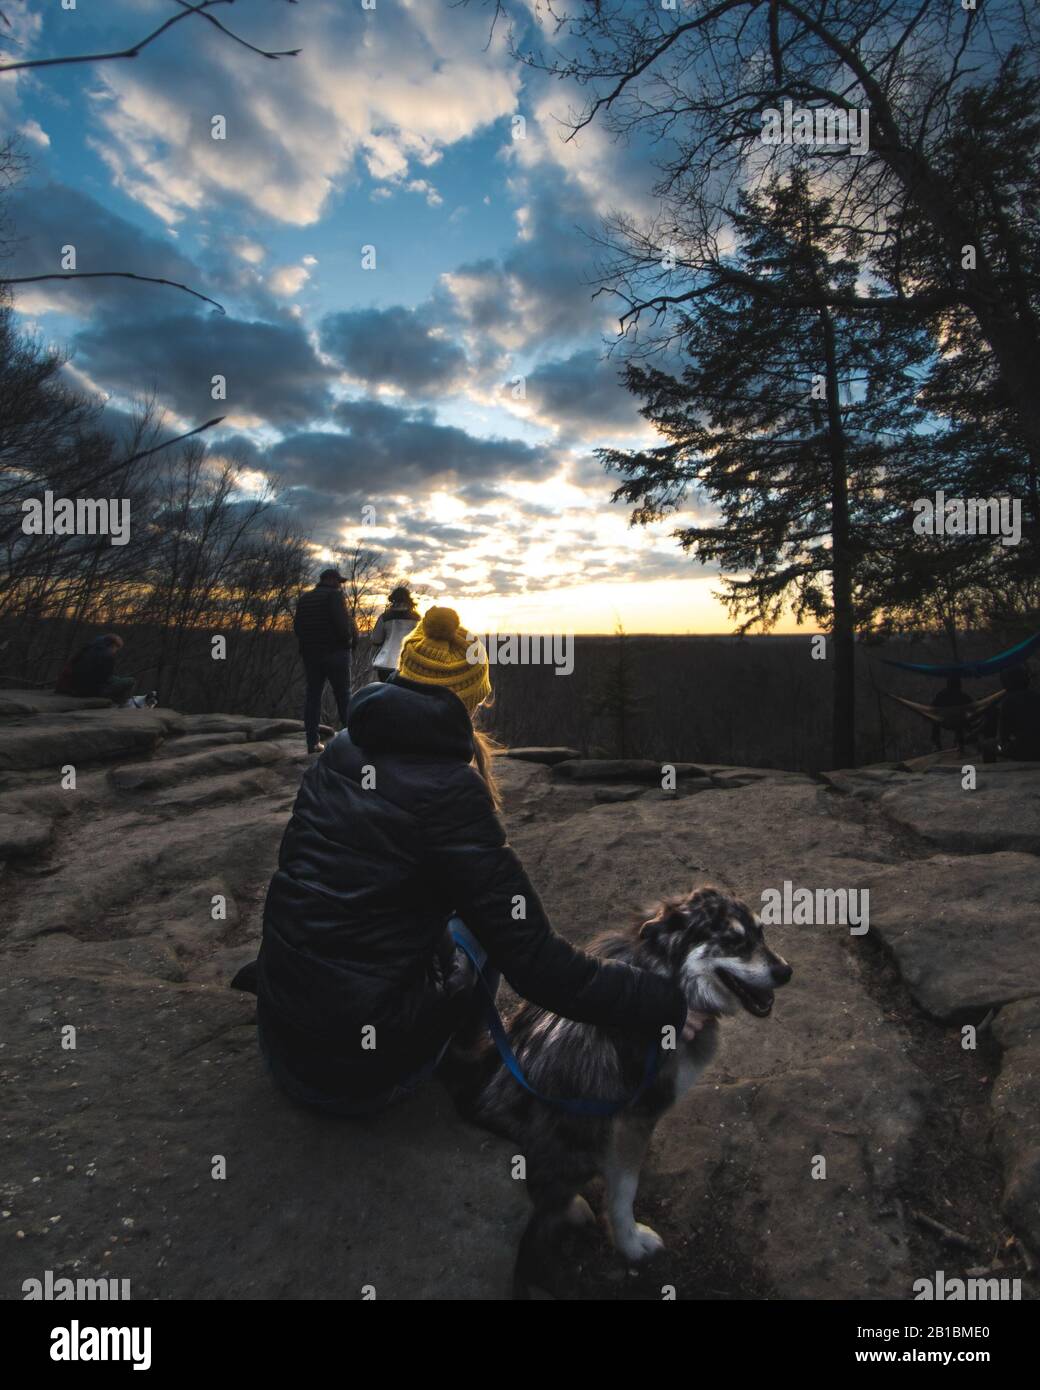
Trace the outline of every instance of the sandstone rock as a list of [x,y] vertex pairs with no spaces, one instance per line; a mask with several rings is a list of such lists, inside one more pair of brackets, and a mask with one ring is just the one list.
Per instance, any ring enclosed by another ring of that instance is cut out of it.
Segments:
[[[559,762],[553,768],[553,776],[567,780],[582,782],[631,782],[661,785],[664,764],[650,760],[634,759],[579,759]],[[676,778],[699,777],[706,775],[700,766],[688,763],[674,763]]]
[[[504,1298],[527,1202],[509,1167],[514,1148],[459,1122],[436,1082],[385,1115],[346,1125],[291,1105],[269,1081],[256,1051],[255,1000],[226,989],[235,968],[256,953],[262,903],[306,755],[296,722],[161,713],[148,738],[176,736],[148,761],[82,775],[77,793],[59,793],[48,773],[7,772],[0,816],[61,820],[44,865],[12,861],[5,873],[0,1008],[4,1016],[5,1152],[20,1227],[33,1233],[64,1208],[61,1255],[93,1275],[114,1212],[130,1214],[148,1235],[118,1245],[119,1273],[131,1278],[135,1298],[356,1298],[371,1283],[380,1299]],[[921,1006],[938,1017],[974,1016],[995,1004],[1004,1065],[993,1096],[1008,1218],[1027,1244],[1037,1238],[1036,975],[1028,926],[1037,860],[1021,853],[906,860],[906,833],[889,815],[862,814],[833,788],[857,797],[952,796],[960,780],[946,771],[846,770],[819,782],[775,770],[683,765],[676,796],[662,793],[660,763],[623,761],[621,775],[571,775],[542,762],[497,757],[506,827],[557,929],[578,944],[695,882],[718,882],[758,906],[764,889],[783,885],[871,887],[871,926],[886,940]],[[890,1002],[871,993],[867,942],[837,928],[767,927],[767,937],[796,971],[767,1021],[741,1014],[725,1022],[718,1061],[657,1131],[635,1209],[665,1236],[667,1250],[637,1278],[624,1270],[593,1232],[565,1296],[659,1296],[662,1283],[674,1283],[680,1298],[908,1298],[921,1268],[920,1231],[911,1254],[900,1203],[928,1206],[914,1163],[929,1137],[924,1118],[938,1080],[914,1066],[914,1040]],[[122,728],[155,712],[106,710],[12,716],[0,723],[0,738],[36,723],[88,739],[93,721]],[[12,1288],[24,1277],[24,1251],[0,1241],[0,1284]],[[994,787],[1021,802],[1029,787],[998,768]],[[233,1182],[211,1184],[208,1155],[225,1154]],[[56,1047],[56,1029],[69,1022],[79,1029],[75,1053]],[[815,1154],[827,1158],[827,1182],[811,1180]],[[212,917],[214,895],[225,898],[226,918]],[[146,756],[148,749],[114,752],[113,761]]]
[[244,733],[250,740],[266,740],[293,733],[302,733],[304,729],[303,721],[287,719],[268,719],[236,715],[216,714],[183,716],[183,722],[185,734]]
[[50,819],[25,814],[19,815],[0,812],[0,860],[19,858],[37,854],[48,846],[51,839],[53,823]]
[[937,847],[966,855],[1006,850],[1040,854],[1040,763],[1001,763],[985,765],[966,756],[965,763],[976,767],[977,786],[969,791],[962,788],[959,767],[935,765],[925,775],[905,778],[881,796],[879,805],[891,819]]
[[552,766],[566,760],[580,758],[580,751],[564,747],[538,747],[532,746],[511,748],[504,751],[503,756],[523,761],[528,761]]
[[904,785],[913,775],[895,768],[871,768],[824,771],[818,774],[821,781],[843,794],[856,796],[869,801],[876,800],[894,787]]
[[237,804],[231,813],[219,806],[161,822],[143,822],[139,813],[80,823],[65,835],[66,860],[55,872],[40,880],[6,917],[10,941],[28,940],[58,929],[86,939],[149,935],[164,918],[157,904],[171,889],[217,877],[224,879],[233,894],[258,891],[270,876],[288,817],[287,809],[272,808],[267,797]]
[[66,933],[55,932],[44,937],[32,948],[32,969],[35,974],[53,974],[64,980],[83,977],[114,977],[124,981],[127,977],[147,977],[178,983],[185,980],[186,973],[170,944],[149,938],[137,938],[97,942],[81,941]]
[[23,720],[0,721],[0,770],[53,769],[56,780],[60,766],[71,764],[77,767],[126,757],[141,756],[155,748],[167,730],[167,723],[151,711],[115,709],[106,712],[94,711],[60,717],[42,715]]
[[[45,1228],[50,1214],[62,1212],[62,1253],[83,1258],[83,1274],[115,1273],[116,1264],[99,1260],[117,1213],[134,1219],[134,1231],[120,1227],[115,1262],[136,1298],[360,1300],[369,1285],[380,1301],[508,1299],[516,1245],[528,1211],[523,1183],[512,1180],[512,1146],[461,1122],[436,1082],[374,1119],[342,1122],[292,1104],[269,1079],[257,1051],[254,998],[214,985],[174,985],[157,979],[21,976],[17,985],[20,1008],[11,1012],[9,991],[0,1001],[5,1010],[5,1134],[18,1133],[17,1157],[8,1142],[5,1175],[15,1184],[18,1225],[30,1232]],[[0,1244],[0,1274],[7,1289],[25,1278],[25,1251],[10,1238]],[[61,1052],[51,1026],[40,1029],[25,1017],[42,1005],[57,1023],[78,1026],[77,1051]],[[212,1183],[210,1159],[217,1152],[227,1159],[229,1182]]]
[[177,759],[165,759],[146,763],[121,766],[110,771],[109,779],[113,786],[122,791],[142,792],[170,788],[196,778],[227,772],[246,770],[279,762],[283,756],[281,750],[269,743],[223,745]]
[[0,717],[50,715],[87,709],[98,709],[109,710],[113,708],[111,701],[101,697],[77,697],[61,695],[46,691],[8,689],[0,692]]
[[159,750],[159,755],[163,758],[177,758],[187,756],[211,748],[243,743],[247,741],[247,735],[241,731],[191,735],[176,738],[163,744]]
[[994,1023],[994,1032],[1004,1053],[1000,1073],[993,1090],[992,1103],[996,1119],[996,1140],[1003,1157],[1005,1178],[1004,1205],[1013,1229],[1020,1234],[1032,1253],[1040,1249],[1040,998],[1035,997],[1009,1005],[1000,1011]]
[[1040,992],[1040,955],[1037,951],[1037,904],[1040,870],[1034,856],[1014,853],[997,853],[978,856],[938,856],[865,875],[858,886],[870,888],[870,931],[878,934],[894,955],[899,970],[919,1005],[931,1016],[950,1021],[980,1017],[987,1009]]
[[248,732],[251,739],[258,740],[278,739],[291,734],[304,734],[305,727],[302,721],[290,719],[272,719],[266,720],[258,719],[252,722]]
[[152,805],[165,811],[182,814],[201,809],[274,793],[283,783],[277,772],[267,768],[233,772],[222,776],[203,777],[157,792]]

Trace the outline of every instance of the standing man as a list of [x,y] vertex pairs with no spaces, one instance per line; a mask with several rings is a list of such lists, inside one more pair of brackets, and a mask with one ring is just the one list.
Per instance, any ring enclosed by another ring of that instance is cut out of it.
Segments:
[[340,724],[345,727],[351,690],[351,655],[358,642],[357,625],[346,604],[343,588],[346,579],[335,568],[321,572],[318,584],[298,599],[293,624],[306,674],[306,691],[304,715],[308,752],[322,752],[324,745],[319,742],[319,727],[322,697],[326,680],[331,686],[336,702]]

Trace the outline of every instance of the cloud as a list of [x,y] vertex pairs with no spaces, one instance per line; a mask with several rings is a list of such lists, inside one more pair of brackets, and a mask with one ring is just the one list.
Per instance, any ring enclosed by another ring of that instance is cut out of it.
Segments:
[[432,411],[397,408],[374,400],[339,402],[331,413],[339,429],[297,431],[270,448],[266,460],[283,486],[304,484],[339,500],[363,501],[400,494],[419,498],[436,487],[497,478],[520,477],[533,481],[548,476],[556,465],[548,452],[514,440],[478,438],[457,427],[438,423]]
[[266,283],[271,292],[278,297],[290,298],[298,293],[310,277],[310,271],[306,264],[288,265],[276,268],[268,277]]
[[[62,247],[74,246],[78,272],[117,270],[171,279],[218,298],[215,288],[197,266],[166,239],[148,233],[101,206],[96,200],[76,189],[54,182],[42,186],[22,185],[9,196],[9,212],[14,244],[7,272],[11,277],[62,272]],[[180,293],[170,287],[141,285],[117,279],[85,280],[76,283],[56,281],[33,287],[15,287],[18,308],[30,307],[37,312],[50,307],[83,315],[96,308],[122,312],[135,317],[168,313],[172,303],[182,302]]]
[[393,387],[411,395],[439,393],[454,389],[463,379],[466,369],[466,355],[456,343],[441,334],[423,313],[398,306],[385,309],[360,309],[326,316],[321,325],[321,344],[323,351],[340,364],[351,377],[371,385]]
[[595,229],[599,217],[581,190],[549,179],[527,185],[526,200],[520,209],[521,236],[500,259],[484,258],[463,264],[442,276],[432,299],[447,321],[456,323],[466,336],[471,355],[478,361],[490,361],[493,349],[519,352],[532,345],[574,344],[601,330],[605,312],[593,299],[591,244],[580,229]]
[[[188,21],[165,37],[161,63],[131,69],[112,64],[98,70],[100,85],[94,104],[101,148],[119,188],[171,224],[214,203],[241,200],[273,219],[301,226],[317,221],[330,194],[365,170],[377,181],[420,184],[416,191],[439,197],[420,172],[437,162],[443,151],[514,109],[521,76],[500,40],[485,53],[485,16],[458,6],[443,16],[428,16],[431,5],[362,7],[337,0],[309,0],[308,5],[269,7],[249,36],[265,46],[302,49],[300,56],[268,63]],[[218,114],[226,120],[226,139],[212,139],[211,119]],[[344,55],[350,55],[349,78],[345,78]],[[213,94],[200,104],[195,93]]]
[[18,130],[26,139],[43,148],[49,147],[51,143],[50,137],[35,119],[28,119],[19,125]]
[[[154,388],[160,402],[190,421],[222,414],[244,423],[267,423],[283,427],[299,426],[328,411],[331,370],[321,363],[301,326],[291,322],[275,323],[187,313],[152,321],[130,321],[107,314],[75,338],[76,359],[97,381],[130,395],[142,395]],[[213,376],[226,378],[226,400],[213,399]]]
[[595,439],[610,433],[646,433],[647,426],[639,414],[636,400],[618,379],[622,364],[617,358],[604,358],[602,352],[591,348],[577,351],[567,358],[548,361],[526,377],[526,402],[534,418],[561,431]]

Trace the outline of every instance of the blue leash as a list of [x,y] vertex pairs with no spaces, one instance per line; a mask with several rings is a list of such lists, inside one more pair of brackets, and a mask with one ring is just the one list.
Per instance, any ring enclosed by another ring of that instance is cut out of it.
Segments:
[[634,1104],[644,1093],[656,1076],[659,1063],[659,1047],[656,1041],[649,1043],[642,1080],[634,1093],[626,1099],[618,1101],[591,1099],[565,1099],[543,1096],[528,1083],[515,1056],[482,969],[469,944],[452,928],[453,941],[462,949],[474,968],[479,985],[484,991],[489,1029],[503,1063],[517,1082],[540,1102],[574,1115],[609,1117]]

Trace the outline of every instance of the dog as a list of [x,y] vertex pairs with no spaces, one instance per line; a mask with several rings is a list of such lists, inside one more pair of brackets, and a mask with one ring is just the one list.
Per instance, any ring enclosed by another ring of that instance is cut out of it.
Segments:
[[580,1190],[595,1175],[605,1178],[607,1221],[614,1246],[630,1263],[646,1260],[664,1247],[655,1230],[635,1220],[633,1208],[643,1161],[657,1122],[699,1078],[717,1052],[719,1019],[742,1009],[756,1018],[766,1018],[773,1008],[774,990],[791,980],[792,967],[765,944],[761,922],[747,905],[716,887],[701,887],[681,900],[663,903],[653,915],[627,929],[602,935],[591,947],[592,954],[667,977],[681,986],[691,1010],[709,1017],[690,1042],[680,1036],[661,1041],[656,1070],[646,1085],[648,1040],[621,1030],[574,1022],[525,1002],[507,1023],[507,1033],[523,1074],[540,1097],[631,1102],[609,1116],[574,1114],[546,1103],[521,1087],[503,1065],[490,1041],[475,1066],[459,1108],[473,1121],[513,1140],[526,1161],[526,1183],[533,1211],[520,1243],[513,1295],[529,1298],[530,1281],[566,1224],[580,1225],[595,1219]]

